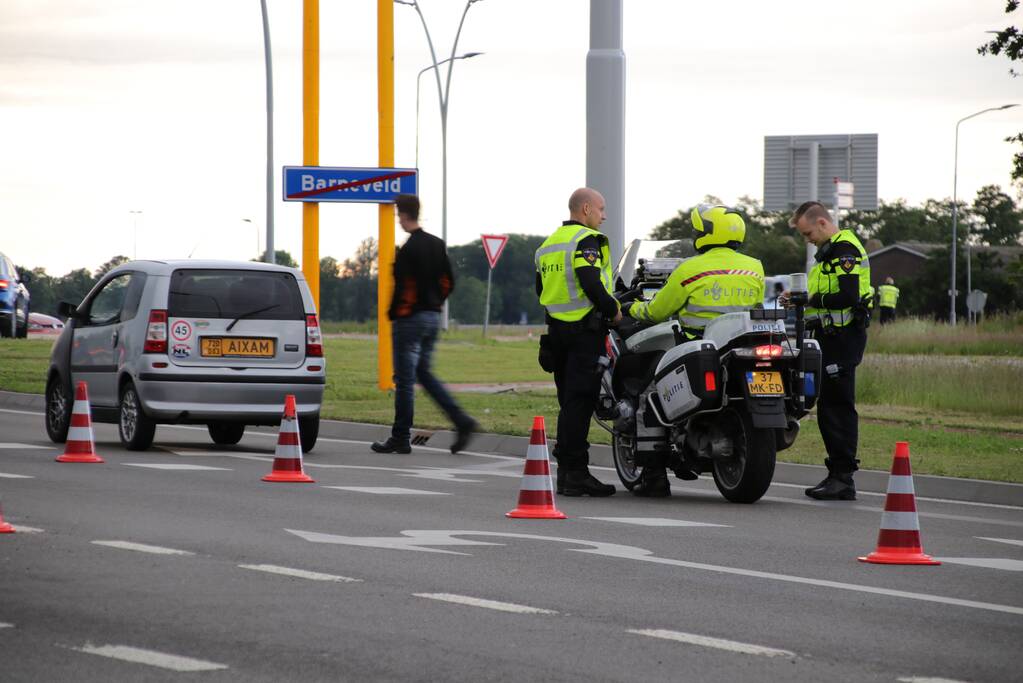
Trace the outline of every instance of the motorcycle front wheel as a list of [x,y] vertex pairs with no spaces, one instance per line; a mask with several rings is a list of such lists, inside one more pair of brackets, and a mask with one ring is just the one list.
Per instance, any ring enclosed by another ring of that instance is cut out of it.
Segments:
[[776,458],[775,430],[754,428],[749,413],[741,409],[729,408],[721,412],[719,427],[731,440],[733,445],[732,454],[725,458],[715,458],[713,464],[713,478],[720,493],[731,502],[748,504],[756,502],[766,493],[772,480]]
[[630,491],[640,482],[642,468],[636,464],[634,442],[630,437],[614,432],[612,436],[612,451],[615,467],[620,480],[625,488]]

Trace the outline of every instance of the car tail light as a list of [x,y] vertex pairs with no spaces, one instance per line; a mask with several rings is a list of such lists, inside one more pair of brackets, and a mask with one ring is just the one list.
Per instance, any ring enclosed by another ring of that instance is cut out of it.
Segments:
[[783,346],[773,344],[771,345],[763,345],[755,347],[754,351],[755,355],[758,359],[777,358],[781,357],[783,354]]
[[709,370],[705,372],[704,381],[705,379],[705,392],[712,393],[716,392],[716,375],[714,371]]
[[152,310],[150,313],[143,350],[144,353],[167,353],[167,310]]
[[322,337],[317,317],[314,313],[306,316],[306,357],[323,357],[322,342]]
[[9,285],[8,281],[4,279],[0,279],[0,290],[7,289]]

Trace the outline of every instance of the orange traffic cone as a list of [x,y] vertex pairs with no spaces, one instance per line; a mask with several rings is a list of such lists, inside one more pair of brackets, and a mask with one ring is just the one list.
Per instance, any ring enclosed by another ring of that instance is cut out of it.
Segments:
[[909,458],[909,446],[907,442],[897,442],[887,490],[887,494],[879,532],[876,550],[867,556],[858,558],[861,562],[889,564],[941,565],[940,562],[923,553],[920,537],[920,530]]
[[565,515],[555,507],[554,492],[551,479],[549,457],[546,441],[544,420],[543,416],[535,416],[533,424],[530,443],[528,447],[517,508],[505,514],[511,518],[536,519],[566,519]]
[[303,470],[299,429],[296,414],[296,400],[294,395],[287,395],[277,444],[271,473],[263,477],[262,481],[278,482],[314,483],[313,479],[306,475]]
[[55,459],[59,462],[72,463],[101,463],[105,461],[95,453],[93,432],[91,427],[90,408],[86,382],[78,381],[76,388],[75,396],[66,443],[65,452]]
[[5,533],[15,533],[15,528],[4,520],[3,515],[2,503],[0,503],[0,534]]

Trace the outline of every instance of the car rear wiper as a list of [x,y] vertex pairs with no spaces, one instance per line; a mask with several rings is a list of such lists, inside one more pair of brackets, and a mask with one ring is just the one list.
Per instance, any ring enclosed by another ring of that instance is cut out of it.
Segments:
[[225,331],[230,332],[237,322],[244,318],[264,312],[280,306],[280,304],[274,304],[272,305],[263,307],[241,314],[228,325]]

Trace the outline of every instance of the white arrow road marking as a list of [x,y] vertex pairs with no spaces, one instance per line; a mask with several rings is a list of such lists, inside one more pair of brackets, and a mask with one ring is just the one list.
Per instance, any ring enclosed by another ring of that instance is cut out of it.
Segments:
[[789,651],[751,644],[688,633],[668,630],[652,629],[627,629],[629,633],[718,649],[737,653],[775,657],[796,658],[796,654]]
[[12,525],[17,533],[42,533],[45,531],[43,529],[34,527],[17,525]]
[[123,465],[137,467],[161,470],[182,471],[233,471],[228,468],[204,466],[200,465],[168,463],[122,463]]
[[14,626],[13,624],[2,622],[0,622],[0,628],[13,628]]
[[73,649],[84,653],[98,655],[129,662],[142,664],[180,672],[190,672],[207,671],[227,669],[225,665],[202,660],[121,645],[113,645],[95,646],[87,644],[82,647]]
[[422,546],[449,546],[502,545],[461,539],[456,536],[479,536],[547,541],[586,546],[586,548],[571,548],[569,551],[741,576],[900,598],[947,605],[980,609],[1023,616],[1023,607],[970,600],[806,577],[687,561],[654,556],[651,551],[638,547],[578,539],[536,535],[472,530],[404,530],[401,537],[349,537],[313,532],[284,529],[289,532],[311,542],[391,549],[449,553],[453,552]]
[[321,581],[346,582],[360,582],[363,580],[348,577],[285,567],[265,564],[263,565],[237,565],[240,568],[293,577]]
[[937,559],[944,563],[956,564],[984,568],[1012,571],[1023,571],[1023,560],[995,558],[957,558],[941,557]]
[[414,593],[413,596],[423,598],[506,612],[525,614],[537,614],[558,615],[557,611],[504,602],[476,598],[454,594],[440,593]]
[[1000,538],[982,537],[974,537],[981,540],[986,540],[994,542],[1002,543],[1019,546],[1023,546],[1023,540],[1009,539]]
[[100,541],[91,541],[92,544],[120,549],[156,554],[171,555],[194,555],[194,553],[175,549],[150,545],[133,543],[124,541]]
[[54,446],[44,446],[12,442],[0,442],[0,449],[50,449],[57,448]]
[[697,522],[657,517],[584,517],[581,519],[587,519],[601,521],[605,521],[654,527],[713,527],[732,528],[731,525],[726,525]]
[[27,475],[23,475],[10,473],[6,473],[0,472],[0,478],[19,479],[25,479],[34,478],[33,476]]
[[433,491],[411,489],[398,487],[369,487],[347,486],[324,486],[323,488],[335,489],[340,490],[381,495],[451,495],[450,493]]

